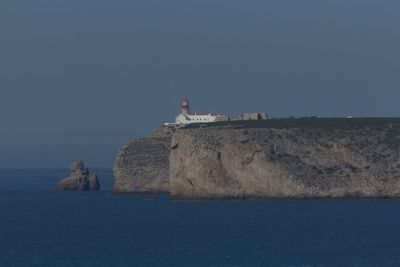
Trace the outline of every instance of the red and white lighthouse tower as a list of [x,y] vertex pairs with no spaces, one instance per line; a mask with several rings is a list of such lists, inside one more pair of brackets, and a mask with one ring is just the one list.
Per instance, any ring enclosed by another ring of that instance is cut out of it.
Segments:
[[185,115],[189,115],[189,101],[188,97],[184,97],[182,100],[181,110],[181,114]]

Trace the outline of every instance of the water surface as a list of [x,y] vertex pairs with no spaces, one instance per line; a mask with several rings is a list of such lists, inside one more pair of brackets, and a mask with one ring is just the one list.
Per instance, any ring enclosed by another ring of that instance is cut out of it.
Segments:
[[0,266],[286,266],[400,266],[400,200],[395,199],[375,200],[316,200],[224,201],[171,201],[168,195],[115,196],[111,194],[112,182],[112,170],[98,170],[104,190],[97,192],[54,192],[57,180],[67,175],[67,170],[0,170]]

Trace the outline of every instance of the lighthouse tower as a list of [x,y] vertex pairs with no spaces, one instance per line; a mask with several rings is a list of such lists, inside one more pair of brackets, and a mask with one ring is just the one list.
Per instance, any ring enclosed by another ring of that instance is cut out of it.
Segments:
[[186,97],[185,96],[182,100],[181,110],[181,114],[184,115],[189,115],[189,99]]

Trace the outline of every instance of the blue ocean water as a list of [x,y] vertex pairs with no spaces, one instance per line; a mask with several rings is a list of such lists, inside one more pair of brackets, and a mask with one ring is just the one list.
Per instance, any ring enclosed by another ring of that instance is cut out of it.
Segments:
[[171,201],[168,195],[151,195],[115,196],[111,194],[113,180],[111,170],[97,170],[104,189],[99,192],[54,192],[56,181],[67,175],[67,170],[0,170],[0,266],[184,266],[400,266],[400,200],[394,199],[366,200],[295,200],[241,201]]

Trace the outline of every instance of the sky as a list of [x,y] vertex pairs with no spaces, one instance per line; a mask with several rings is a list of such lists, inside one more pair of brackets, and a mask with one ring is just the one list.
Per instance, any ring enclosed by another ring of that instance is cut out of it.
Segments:
[[185,96],[190,97],[192,110],[202,112],[222,112],[234,117],[243,112],[265,111],[272,117],[295,116],[400,116],[400,15],[400,0],[336,0],[332,1],[310,0],[180,0],[34,0],[0,0],[0,168],[64,168],[69,166],[72,160],[81,159],[90,167],[112,167],[119,148],[128,141],[145,136],[158,124],[173,121],[180,110],[180,100]]

